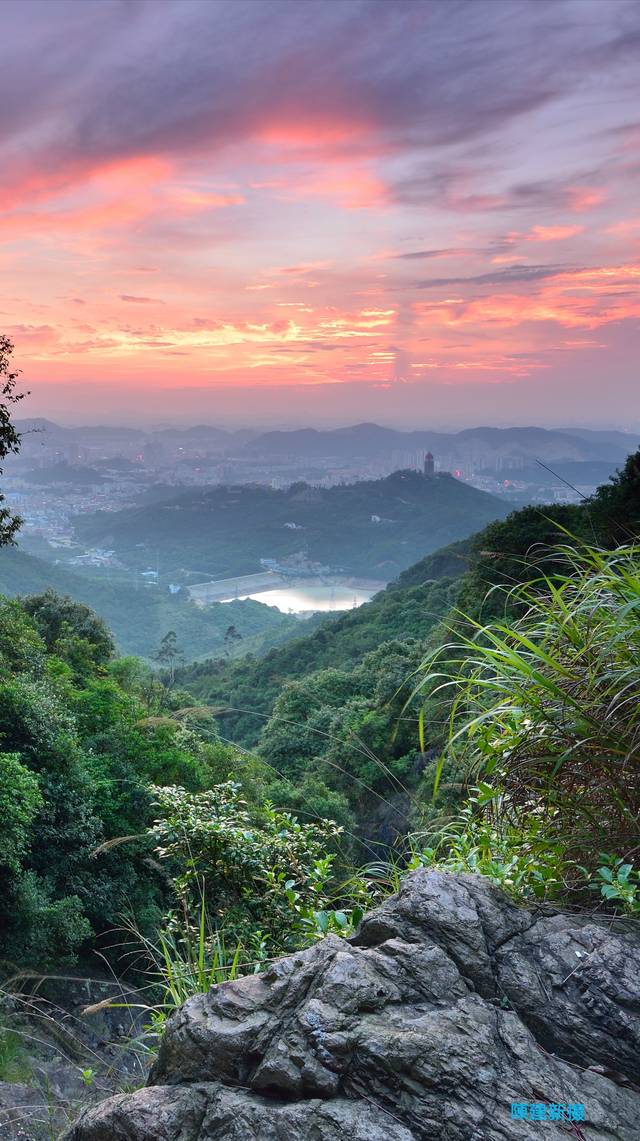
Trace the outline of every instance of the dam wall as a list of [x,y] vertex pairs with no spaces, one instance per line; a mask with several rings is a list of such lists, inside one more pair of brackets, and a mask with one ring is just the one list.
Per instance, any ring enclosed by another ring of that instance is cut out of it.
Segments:
[[284,587],[345,587],[376,592],[384,588],[385,583],[375,580],[370,580],[347,575],[329,575],[325,576],[305,575],[285,575],[271,571],[264,571],[254,574],[209,581],[192,585],[187,588],[191,601],[200,606],[280,589]]
[[279,574],[267,570],[250,575],[238,576],[195,584],[187,588],[190,600],[199,605],[203,606],[215,602],[224,601],[253,593],[275,589],[287,584],[290,580]]

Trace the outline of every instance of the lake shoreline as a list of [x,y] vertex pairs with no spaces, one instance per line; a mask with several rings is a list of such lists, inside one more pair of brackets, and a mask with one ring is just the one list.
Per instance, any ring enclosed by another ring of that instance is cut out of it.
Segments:
[[339,612],[356,608],[368,601],[387,585],[382,582],[350,576],[298,576],[289,579],[274,575],[272,581],[256,583],[257,590],[243,591],[241,584],[247,580],[239,580],[237,591],[216,600],[225,603],[240,600],[250,599],[276,608],[285,613],[297,614],[302,618],[320,612]]

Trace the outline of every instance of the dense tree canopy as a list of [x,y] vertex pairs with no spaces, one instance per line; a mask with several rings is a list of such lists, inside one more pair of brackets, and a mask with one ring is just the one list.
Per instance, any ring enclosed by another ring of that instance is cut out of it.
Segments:
[[4,600],[0,605],[0,765],[2,780],[0,860],[0,958],[40,968],[72,960],[89,940],[118,925],[126,912],[134,912],[142,928],[158,921],[166,894],[164,878],[149,867],[150,842],[144,833],[152,818],[150,784],[177,784],[196,792],[233,771],[235,751],[219,743],[211,718],[201,717],[197,729],[171,712],[188,703],[183,693],[168,696],[148,668],[135,661],[113,658],[112,641],[103,623],[83,605],[50,594],[21,602]]

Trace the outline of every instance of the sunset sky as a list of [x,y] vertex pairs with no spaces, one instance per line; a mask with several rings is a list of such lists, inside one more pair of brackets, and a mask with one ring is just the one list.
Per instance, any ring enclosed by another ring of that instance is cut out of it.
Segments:
[[69,421],[181,418],[211,422],[334,423],[371,419],[407,426],[534,422],[640,426],[640,5],[634,0],[37,0],[0,0],[0,329],[10,334],[30,397],[24,412]]

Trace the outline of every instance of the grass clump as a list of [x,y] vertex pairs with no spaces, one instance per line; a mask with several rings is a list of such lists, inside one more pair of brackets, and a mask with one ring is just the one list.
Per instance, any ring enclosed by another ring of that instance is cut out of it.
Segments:
[[457,822],[453,821],[431,846],[431,859],[459,870],[480,870],[516,893],[562,897],[589,887],[624,911],[639,911],[638,875],[634,868],[640,846],[640,547],[631,544],[611,552],[591,547],[564,546],[553,553],[555,570],[513,590],[509,600],[514,619],[483,624],[470,618],[456,624],[454,637],[424,662],[416,692],[423,695],[427,711],[435,700],[448,704],[450,729],[446,747],[435,766],[434,795],[438,795],[441,773],[461,768],[472,791]]
[[5,1026],[0,1026],[0,1081],[10,1083],[27,1083],[31,1077],[31,1068],[28,1053],[19,1034]]

